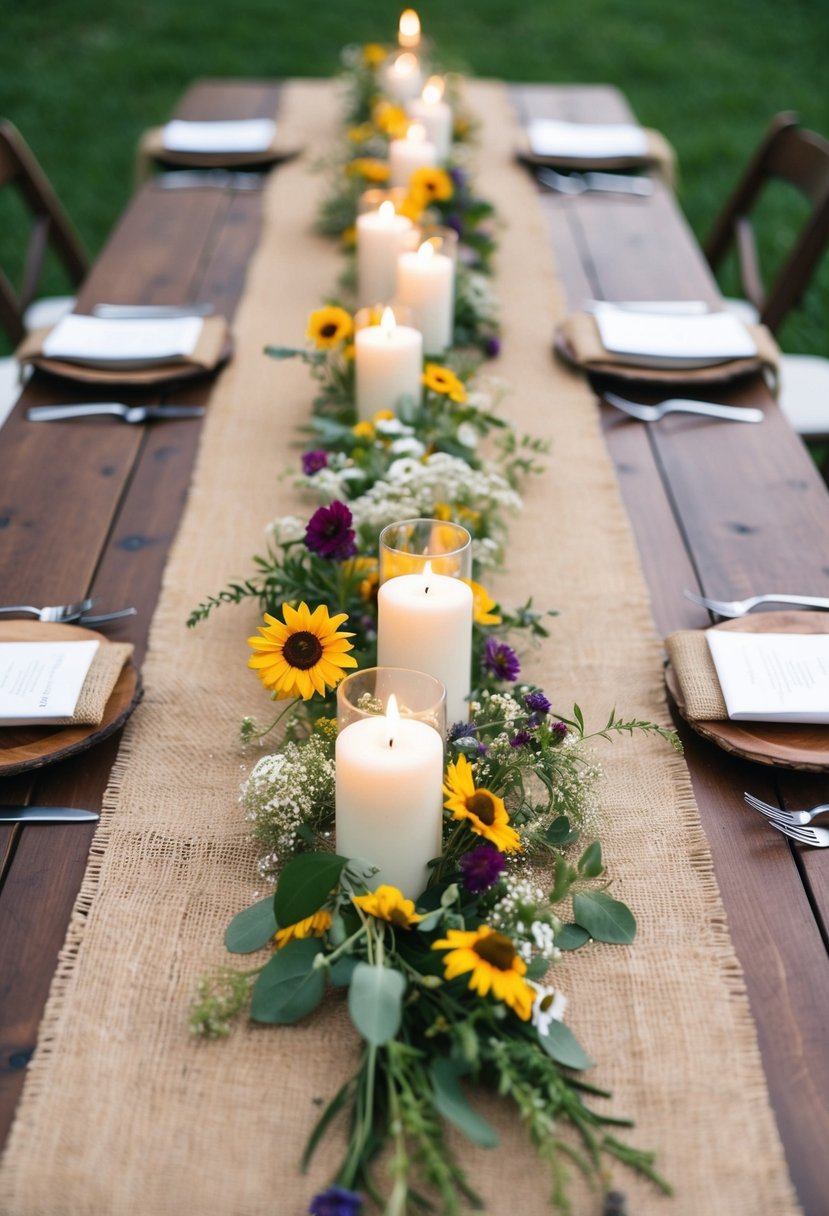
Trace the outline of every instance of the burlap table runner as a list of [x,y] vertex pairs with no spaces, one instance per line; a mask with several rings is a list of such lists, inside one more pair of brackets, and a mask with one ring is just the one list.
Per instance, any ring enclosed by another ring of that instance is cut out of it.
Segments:
[[[191,498],[168,569],[145,667],[146,697],[128,728],[2,1170],[2,1211],[10,1216],[182,1216],[298,1216],[329,1177],[335,1156],[324,1147],[307,1177],[297,1171],[302,1145],[321,1107],[355,1065],[356,1040],[336,997],[309,1023],[292,1028],[242,1027],[224,1043],[193,1042],[188,1033],[188,1008],[198,975],[226,959],[220,941],[228,918],[257,895],[253,851],[237,801],[238,782],[247,766],[234,745],[236,722],[246,712],[266,714],[271,705],[244,664],[256,615],[248,608],[225,608],[193,633],[185,631],[185,615],[199,599],[248,569],[248,555],[263,544],[261,526],[276,514],[306,509],[277,477],[314,392],[305,368],[262,358],[264,343],[300,344],[308,312],[330,291],[340,267],[332,244],[310,232],[321,181],[296,161],[275,173],[267,197],[268,220],[237,321],[238,354],[213,393]],[[632,948],[593,946],[561,964],[556,977],[571,999],[567,1020],[598,1063],[590,1079],[615,1091],[611,1110],[636,1117],[635,1142],[655,1149],[678,1194],[667,1200],[619,1166],[613,1180],[629,1194],[629,1213],[781,1215],[796,1210],[769,1105],[747,1002],[684,764],[662,741],[638,738],[604,749],[603,839],[616,893],[636,910],[640,934]],[[504,216],[497,286],[504,317],[504,356],[497,370],[513,388],[506,408],[516,423],[553,441],[551,467],[527,491],[525,515],[513,523],[504,600],[559,607],[562,613],[530,668],[566,712],[576,696],[597,725],[614,705],[628,716],[666,719],[659,654],[636,554],[588,389],[580,377],[552,364],[548,340],[564,309],[533,187],[513,159],[516,131],[503,85],[475,83],[468,100],[481,119],[480,188]],[[493,1100],[485,1108],[503,1132],[497,1151],[461,1149],[471,1179],[495,1215],[547,1213],[550,1187],[515,1118]],[[283,92],[281,130],[316,153],[331,139],[340,118],[331,85],[296,81]],[[600,1199],[575,1184],[574,1212],[597,1213]]]

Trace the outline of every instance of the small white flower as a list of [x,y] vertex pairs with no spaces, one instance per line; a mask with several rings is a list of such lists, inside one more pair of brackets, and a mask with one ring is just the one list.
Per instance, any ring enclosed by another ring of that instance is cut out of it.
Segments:
[[393,454],[401,456],[407,456],[415,458],[421,458],[425,453],[426,449],[424,444],[419,440],[413,437],[401,437],[392,442],[390,449]]
[[475,427],[469,422],[465,422],[460,424],[457,430],[457,440],[465,447],[472,450],[476,448],[478,441],[478,433]]
[[532,1021],[540,1036],[547,1036],[552,1021],[562,1021],[568,1002],[566,996],[560,991],[540,985],[532,981],[527,981],[537,994],[532,1011]]
[[304,538],[306,527],[306,523],[297,516],[289,515],[274,519],[267,529],[275,543],[281,546]]

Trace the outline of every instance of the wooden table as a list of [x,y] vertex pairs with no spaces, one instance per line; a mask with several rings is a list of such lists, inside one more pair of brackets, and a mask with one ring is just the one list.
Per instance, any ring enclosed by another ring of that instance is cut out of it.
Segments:
[[[803,448],[759,381],[730,385],[723,401],[764,400],[768,414],[762,427],[717,427],[678,415],[646,427],[603,407],[605,433],[640,549],[659,631],[705,626],[709,619],[680,596],[683,586],[730,598],[763,588],[791,588],[829,596],[829,496]],[[134,641],[140,663],[170,544],[184,500],[201,424],[189,420],[139,428],[106,421],[81,427],[28,424],[23,409],[32,403],[106,397],[38,376],[0,434],[0,586],[31,603],[54,603],[93,593],[102,607],[136,604],[140,615],[107,630],[109,637]],[[761,767],[735,758],[703,742],[680,724],[701,815],[709,838],[735,946],[744,968],[771,1096],[794,1182],[806,1213],[825,1213],[829,1182],[824,1145],[829,1142],[829,1054],[823,1048],[829,1002],[825,933],[829,890],[829,855],[794,849],[742,804],[743,789],[794,807],[826,799],[822,776]],[[260,192],[213,189],[169,190],[150,182],[137,193],[79,296],[82,310],[99,300],[157,303],[204,298],[232,317],[260,225]],[[85,866],[93,830],[80,826],[24,829],[0,826],[0,1141],[11,1123],[65,929]],[[604,195],[541,198],[571,303],[587,298],[716,298],[715,286],[672,195],[660,187],[651,199],[626,200]],[[0,801],[99,806],[119,742],[114,738],[62,764],[0,782]],[[515,87],[515,106],[524,115],[611,120],[630,117],[622,97],[610,88]],[[279,102],[275,83],[205,83],[191,90],[176,113],[181,118],[273,115]],[[198,403],[209,395],[210,380],[196,380],[162,399]],[[129,401],[158,399],[158,393],[130,393]]]

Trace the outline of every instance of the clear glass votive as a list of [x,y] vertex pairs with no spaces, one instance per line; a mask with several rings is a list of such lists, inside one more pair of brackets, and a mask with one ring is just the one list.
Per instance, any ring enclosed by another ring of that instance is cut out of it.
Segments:
[[472,575],[472,540],[469,532],[457,523],[432,519],[410,519],[389,525],[381,532],[379,542],[379,580],[381,584],[391,578],[401,575],[422,572],[429,561],[433,573],[470,580]]
[[410,669],[390,667],[373,667],[354,672],[338,683],[337,691],[338,734],[354,721],[386,714],[390,695],[394,695],[400,717],[418,720],[432,727],[445,739],[446,731],[446,691],[443,684],[433,676]]
[[458,258],[458,234],[454,229],[441,225],[425,223],[420,225],[404,238],[404,246],[406,250],[416,252],[423,243],[428,241],[433,247],[435,252],[449,257],[456,267]]
[[404,187],[374,187],[363,192],[358,198],[358,214],[377,211],[383,202],[390,201],[394,204],[395,212],[399,213],[408,196],[408,190]]
[[390,307],[396,326],[413,326],[413,311],[408,306],[392,302],[387,305],[378,302],[375,306],[361,308],[354,314],[354,327],[356,331],[367,327],[380,325],[385,307]]

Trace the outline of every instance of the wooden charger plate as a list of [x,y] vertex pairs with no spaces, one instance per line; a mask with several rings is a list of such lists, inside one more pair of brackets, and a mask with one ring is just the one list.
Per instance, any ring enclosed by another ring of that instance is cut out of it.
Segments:
[[[665,671],[666,686],[681,715],[695,732],[727,751],[761,764],[811,771],[829,770],[829,725],[788,723],[731,721],[694,721],[687,718],[680,686],[670,662]],[[781,612],[764,612],[721,622],[712,628],[724,630],[759,633],[829,633],[829,612],[785,611]]]
[[631,382],[689,386],[727,383],[761,370],[763,362],[757,357],[738,359],[701,368],[658,368],[611,362],[613,357],[609,356],[607,362],[586,365],[579,362],[567,337],[560,329],[554,333],[553,346],[555,351],[565,362],[584,371],[590,375],[600,375]]
[[[41,726],[0,726],[0,776],[7,776],[42,767],[88,749],[111,735],[126,721],[141,698],[142,691],[139,674],[132,661],[128,660],[121,672],[106,707],[103,719],[99,725]],[[75,625],[47,623],[29,620],[14,620],[0,623],[0,642],[14,642],[96,640],[108,646],[110,641],[101,633]]]

